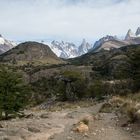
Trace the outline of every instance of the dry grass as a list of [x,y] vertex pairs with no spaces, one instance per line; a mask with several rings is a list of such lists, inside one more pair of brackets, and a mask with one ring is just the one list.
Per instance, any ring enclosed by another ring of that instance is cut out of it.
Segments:
[[140,93],[138,93],[136,94],[130,95],[126,97],[117,96],[111,97],[113,98],[109,100],[107,104],[106,102],[103,106],[102,105],[101,112],[108,113],[113,111],[111,110],[118,111],[122,114],[126,116],[131,122],[135,122],[138,119],[136,113],[137,115],[137,113],[140,109]]
[[86,107],[92,106],[96,104],[96,102],[84,100],[80,101],[70,102],[58,102],[51,106],[51,107],[47,110],[52,112],[56,111],[60,111],[66,109],[72,109]]
[[104,103],[99,111],[99,112],[104,113],[111,113],[113,111],[113,107],[112,104],[108,103]]

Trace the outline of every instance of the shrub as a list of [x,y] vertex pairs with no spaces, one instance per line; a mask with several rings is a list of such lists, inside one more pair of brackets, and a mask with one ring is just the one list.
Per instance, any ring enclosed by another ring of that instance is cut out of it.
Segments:
[[86,86],[86,85],[85,79],[82,74],[76,71],[65,71],[61,74],[61,78],[59,80],[62,82],[58,82],[62,84],[60,85],[59,85],[58,89],[62,89],[58,91],[62,92],[60,94],[61,99],[65,100],[69,100],[73,101],[77,99],[80,99],[85,96]]
[[135,92],[140,90],[140,48],[137,48],[131,57],[132,69],[134,84],[134,90]]
[[103,99],[103,97],[105,94],[102,81],[97,80],[99,81],[94,81],[92,85],[89,86],[89,94],[92,98],[96,98],[95,97],[100,100],[101,99]]

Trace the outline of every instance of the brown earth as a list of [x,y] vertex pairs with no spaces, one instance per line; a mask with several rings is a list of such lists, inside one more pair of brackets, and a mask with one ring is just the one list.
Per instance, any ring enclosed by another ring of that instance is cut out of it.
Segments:
[[[49,112],[47,111],[34,110],[26,111],[27,114],[31,114],[26,118],[18,119],[20,118],[18,118],[7,121],[2,121],[0,122],[1,126],[0,131],[0,140],[119,140],[139,140],[140,138],[140,133],[138,132],[140,127],[137,128],[137,133],[134,133],[133,130],[134,128],[129,125],[130,126],[122,127],[120,126],[120,122],[117,116],[113,113],[98,113],[102,105],[102,103],[98,103],[98,104],[88,107],[83,107],[77,106],[77,108],[68,109],[64,109],[60,111]],[[79,133],[75,131],[73,131],[76,126],[76,124],[82,120],[88,116],[89,120],[88,128],[88,132],[83,133]]]

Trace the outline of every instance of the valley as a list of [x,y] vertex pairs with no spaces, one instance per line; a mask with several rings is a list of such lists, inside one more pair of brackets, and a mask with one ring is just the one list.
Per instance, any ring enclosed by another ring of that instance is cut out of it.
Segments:
[[140,7],[140,0],[0,0],[0,140],[140,140]]
[[[95,49],[91,49],[88,53],[81,54],[75,58],[64,59],[59,57],[51,50],[49,46],[41,43],[29,41],[18,45],[0,55],[0,140],[52,140],[50,139],[59,140],[118,140],[118,136],[120,140],[140,140],[140,134],[139,130],[140,126],[140,96],[139,92],[140,88],[140,46],[138,43],[126,44],[118,41],[118,40],[112,41],[113,38],[108,36],[109,40],[104,39],[103,43]],[[140,38],[131,38],[133,41]]]

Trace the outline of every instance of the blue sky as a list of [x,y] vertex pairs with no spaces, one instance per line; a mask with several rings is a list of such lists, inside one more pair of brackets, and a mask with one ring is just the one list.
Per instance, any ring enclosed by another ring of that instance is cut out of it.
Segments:
[[50,40],[56,39],[57,40],[62,40],[78,42],[85,38],[92,43],[96,40],[108,34],[111,35],[116,35],[120,37],[125,35],[128,29],[130,28],[135,31],[138,26],[140,26],[140,0],[0,0],[0,33],[3,34],[7,38],[14,40],[34,40],[38,39],[39,40],[43,39]]

